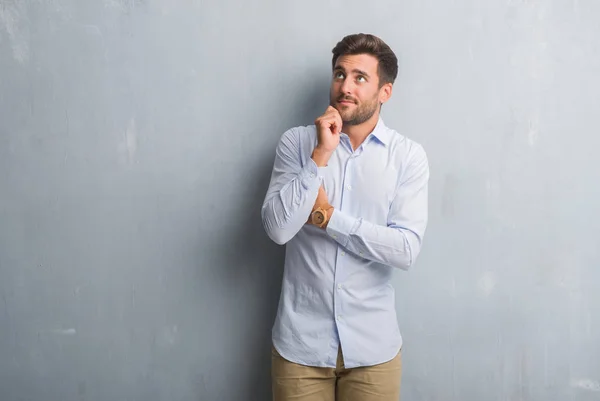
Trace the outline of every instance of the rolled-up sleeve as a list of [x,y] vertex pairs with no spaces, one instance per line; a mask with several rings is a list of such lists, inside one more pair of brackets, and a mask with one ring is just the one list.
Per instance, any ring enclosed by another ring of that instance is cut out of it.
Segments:
[[316,200],[319,188],[322,182],[323,172],[328,167],[318,167],[310,157],[303,165],[301,158],[300,145],[300,132],[296,129],[290,129],[283,134],[276,149],[276,154],[269,186],[261,211],[262,222],[267,235],[276,243],[281,245],[286,243],[296,235],[306,222]]

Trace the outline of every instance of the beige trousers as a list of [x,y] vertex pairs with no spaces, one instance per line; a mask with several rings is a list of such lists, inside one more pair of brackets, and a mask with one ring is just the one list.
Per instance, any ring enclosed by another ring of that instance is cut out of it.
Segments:
[[336,368],[313,367],[296,364],[285,359],[272,346],[272,381],[273,401],[398,401],[400,396],[401,366],[401,351],[395,358],[388,362],[373,366],[345,369],[341,347],[338,353]]

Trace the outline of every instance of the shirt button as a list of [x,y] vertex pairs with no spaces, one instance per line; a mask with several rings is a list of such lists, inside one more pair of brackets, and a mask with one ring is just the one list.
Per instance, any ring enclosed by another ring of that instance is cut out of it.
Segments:
[[341,320],[342,316],[340,315],[338,315],[337,318],[337,320]]
[[338,289],[342,289],[342,284],[338,284],[337,288],[338,286]]
[[347,185],[346,189],[347,187],[347,190],[351,190],[352,188],[352,186],[351,185]]
[[341,256],[345,256],[345,252],[341,252]]
[[310,176],[312,178],[314,178],[314,174],[311,173]]

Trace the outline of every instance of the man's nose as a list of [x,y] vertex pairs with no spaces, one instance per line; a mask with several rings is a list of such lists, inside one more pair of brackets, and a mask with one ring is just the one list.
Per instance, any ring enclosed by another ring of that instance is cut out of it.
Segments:
[[352,85],[351,80],[345,78],[341,85],[340,89],[342,93],[347,94],[351,93]]

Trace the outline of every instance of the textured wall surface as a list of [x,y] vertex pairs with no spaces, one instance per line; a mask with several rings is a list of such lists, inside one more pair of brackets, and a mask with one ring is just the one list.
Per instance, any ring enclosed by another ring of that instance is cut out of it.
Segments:
[[202,2],[187,0],[0,0],[0,400],[7,401],[145,400],[269,400],[269,335],[279,295],[284,249],[270,242],[261,228],[260,211],[279,137],[289,126],[310,124],[327,106],[331,48],[345,33],[373,32],[394,47],[402,63],[392,99],[382,111],[387,124],[424,145],[430,159],[430,222],[420,260],[412,270],[395,274],[399,320],[405,343],[402,400],[469,401],[493,400],[588,401],[600,399],[600,123],[598,119],[600,78],[600,3],[591,0],[503,1],[324,1]]

